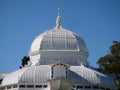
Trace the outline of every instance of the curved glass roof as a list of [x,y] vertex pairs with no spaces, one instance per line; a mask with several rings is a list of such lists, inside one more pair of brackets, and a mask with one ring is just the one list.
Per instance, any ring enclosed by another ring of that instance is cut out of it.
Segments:
[[65,29],[61,29],[57,28],[58,29],[54,29],[46,32],[40,35],[34,40],[32,44],[31,49],[30,51],[32,52],[40,50],[80,50],[81,52],[85,52],[87,53],[88,51],[84,41],[83,40],[83,39],[76,34],[70,31]]

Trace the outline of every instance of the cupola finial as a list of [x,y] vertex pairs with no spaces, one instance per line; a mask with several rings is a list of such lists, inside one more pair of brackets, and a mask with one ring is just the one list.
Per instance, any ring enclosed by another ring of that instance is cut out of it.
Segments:
[[58,7],[58,16],[60,16],[60,9]]
[[54,28],[62,28],[61,23],[61,18],[60,13],[60,9],[58,7],[58,15],[56,21],[56,27]]

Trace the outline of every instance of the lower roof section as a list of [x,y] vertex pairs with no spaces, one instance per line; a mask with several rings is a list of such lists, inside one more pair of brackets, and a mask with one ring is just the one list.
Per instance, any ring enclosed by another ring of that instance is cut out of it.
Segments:
[[90,84],[94,85],[98,85],[102,86],[114,88],[113,87],[115,88],[116,87],[115,83],[112,79],[105,75],[99,72],[86,67],[82,65],[80,66],[71,66],[69,70],[69,79],[73,81],[75,83],[82,85],[92,85]]
[[[3,79],[1,86],[4,86],[14,84],[20,84],[18,83],[23,84],[21,83],[26,84],[24,83],[34,84],[48,82],[52,80],[53,80],[52,75],[53,73],[54,75],[53,66],[54,65],[42,65],[38,66],[26,67],[18,70],[10,74]],[[111,79],[107,76],[94,70],[93,70],[82,65],[80,66],[69,66],[65,68],[67,76],[68,77],[64,77],[69,80],[74,84],[85,85],[96,85],[108,87],[113,88],[117,87],[116,86],[113,80]],[[64,68],[63,68],[56,67],[57,69],[55,70],[63,69],[61,70],[60,70],[62,74],[62,71]],[[58,65],[64,65],[62,64],[55,64]]]

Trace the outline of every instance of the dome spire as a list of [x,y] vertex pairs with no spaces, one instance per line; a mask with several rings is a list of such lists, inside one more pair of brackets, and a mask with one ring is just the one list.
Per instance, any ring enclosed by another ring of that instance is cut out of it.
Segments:
[[60,13],[60,9],[58,7],[58,15],[56,21],[56,27],[54,28],[60,28],[61,29],[62,28],[61,23],[61,18]]

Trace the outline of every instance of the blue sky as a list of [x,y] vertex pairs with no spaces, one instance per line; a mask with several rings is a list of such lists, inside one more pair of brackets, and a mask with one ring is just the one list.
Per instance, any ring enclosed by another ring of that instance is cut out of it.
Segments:
[[0,72],[11,72],[18,69],[21,64],[21,60],[23,56],[28,55],[28,54],[31,44],[35,37],[39,35],[39,34],[55,27],[55,23],[57,15],[57,9],[59,6],[61,13],[62,21],[62,25],[63,27],[72,31],[76,33],[83,38],[85,42],[87,45],[89,51],[89,55],[88,60],[92,66],[96,67],[98,66],[96,63],[99,58],[109,53],[109,46],[112,45],[112,41],[116,40],[120,41],[120,0],[0,0]]

